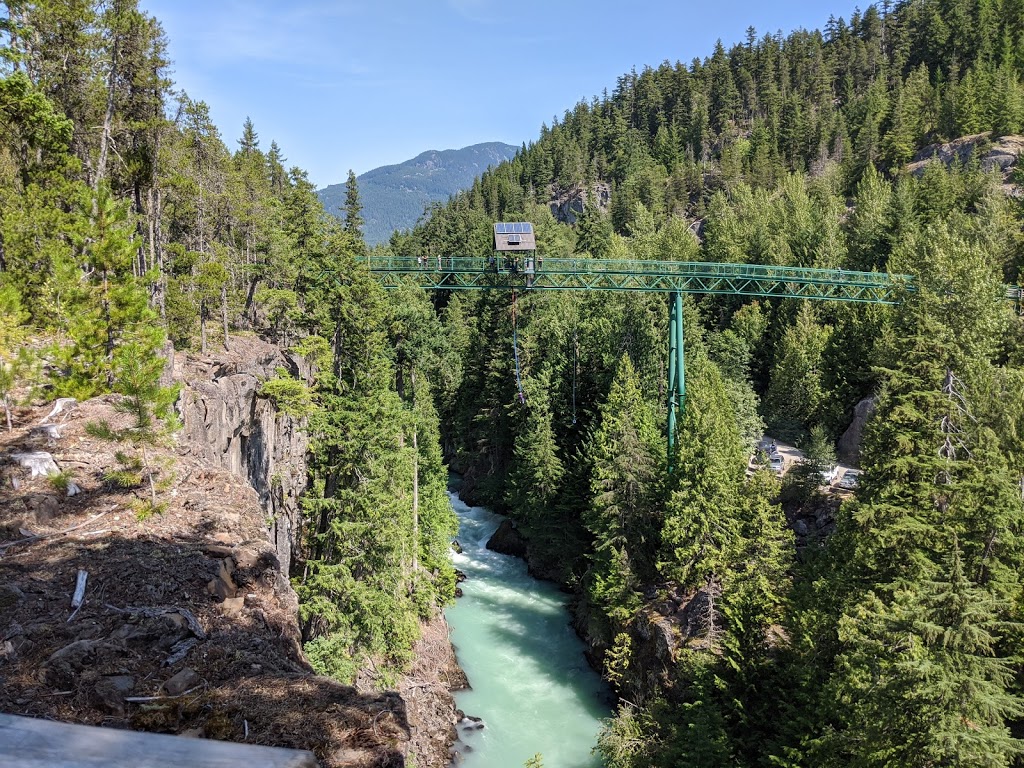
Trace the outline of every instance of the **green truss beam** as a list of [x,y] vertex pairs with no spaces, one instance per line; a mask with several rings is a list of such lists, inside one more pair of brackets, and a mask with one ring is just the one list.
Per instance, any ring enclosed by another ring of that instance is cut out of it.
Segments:
[[385,288],[392,288],[409,281],[426,289],[457,290],[564,290],[670,292],[737,295],[888,304],[898,303],[900,290],[913,290],[912,277],[882,273],[745,264],[545,258],[534,261],[519,258],[515,265],[503,258],[451,257],[429,257],[424,260],[407,257],[368,257],[362,260]]
[[[912,276],[872,272],[764,265],[693,262],[544,258],[517,254],[515,258],[443,257],[366,257],[360,260],[386,288],[395,288],[410,282],[426,289],[455,290],[556,290],[659,292],[670,294],[668,397],[668,446],[670,470],[673,462],[677,424],[685,402],[685,384],[682,293],[713,294],[886,304],[899,304],[903,293],[915,290]],[[1008,285],[1005,295],[1024,316],[1024,288]]]

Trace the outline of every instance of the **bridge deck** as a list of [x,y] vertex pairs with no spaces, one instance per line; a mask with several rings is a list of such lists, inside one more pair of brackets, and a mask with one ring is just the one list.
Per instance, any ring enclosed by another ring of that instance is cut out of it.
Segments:
[[536,258],[519,255],[519,259],[463,257],[367,257],[364,262],[385,287],[396,287],[408,278],[423,288],[455,290],[495,289],[637,291],[726,294],[892,304],[899,302],[900,291],[913,290],[912,277],[872,272],[765,265],[595,259]]

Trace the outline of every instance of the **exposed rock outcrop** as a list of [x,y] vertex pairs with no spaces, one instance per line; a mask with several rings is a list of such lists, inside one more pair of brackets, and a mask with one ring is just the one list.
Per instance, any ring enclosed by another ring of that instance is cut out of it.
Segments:
[[[696,590],[683,591],[674,582],[665,583],[649,590],[645,605],[636,613],[627,630],[631,653],[628,667],[620,670],[619,695],[628,700],[642,699],[657,690],[671,691],[674,671],[682,649],[713,650],[719,641],[724,624],[719,603],[722,591],[720,582],[713,580]],[[597,629],[601,621],[589,615],[585,604],[581,602],[576,605],[574,625],[582,639],[588,644],[587,659],[595,669],[600,669],[609,648],[600,642],[601,633]]]
[[308,381],[310,369],[301,358],[254,338],[232,339],[232,350],[215,356],[199,357],[179,353],[175,359],[175,377],[186,386],[180,404],[183,426],[180,442],[185,452],[219,465],[248,482],[255,490],[267,514],[270,538],[274,543],[283,573],[288,575],[299,522],[299,498],[306,485],[308,443],[304,421],[279,413],[271,402],[257,394],[263,382],[276,376],[279,367]]
[[610,185],[604,182],[597,182],[589,189],[576,184],[568,189],[553,189],[549,205],[552,215],[558,222],[574,225],[587,206],[596,207],[604,212],[610,208],[611,192]]
[[[160,512],[148,509],[146,489],[125,489],[104,479],[122,446],[97,439],[85,426],[102,420],[119,430],[130,417],[116,409],[116,395],[84,401],[62,422],[61,438],[48,448],[60,470],[78,483],[82,492],[68,498],[62,483],[10,461],[10,454],[39,451],[49,439],[37,429],[48,408],[21,409],[14,432],[0,432],[0,463],[4,464],[0,511],[0,711],[73,722],[312,749],[324,766],[404,765],[402,746],[410,741],[410,728],[400,696],[394,693],[362,692],[314,674],[302,654],[297,617],[298,605],[273,544],[266,537],[266,514],[256,491],[241,477],[210,458],[217,443],[164,445],[148,451],[148,462],[158,470]],[[83,604],[72,612],[68,601],[79,571],[89,573]]]
[[[104,472],[116,465],[116,445],[92,438],[84,425],[104,419],[117,429],[126,417],[115,408],[118,396],[98,397],[46,418],[49,408],[21,409],[15,431],[0,435],[0,710],[68,721],[312,749],[325,767],[400,766],[412,756],[424,768],[447,766],[456,717],[449,689],[464,685],[442,616],[424,626],[413,670],[391,691],[359,690],[313,674],[301,650],[297,599],[287,577],[300,518],[298,500],[305,487],[307,442],[304,423],[280,414],[258,389],[282,367],[303,378],[310,374],[300,359],[254,338],[232,337],[230,351],[207,356],[176,354],[163,379],[183,384],[179,406],[184,426],[172,444],[150,451],[149,460],[159,468],[161,513],[138,519],[139,495],[104,481]],[[45,449],[63,474],[56,480],[19,464],[11,456]],[[79,568],[89,574],[84,606],[70,621],[67,599]],[[80,494],[68,497],[64,475],[81,485]],[[38,427],[57,422],[59,435]],[[143,706],[135,698],[158,697]]]
[[920,150],[906,167],[909,172],[917,176],[922,175],[928,163],[938,161],[948,166],[956,162],[965,164],[976,158],[984,172],[999,172],[1003,179],[1003,189],[1008,194],[1020,197],[1024,191],[1012,183],[1011,174],[1024,150],[1024,136],[1010,135],[993,138],[991,132],[961,137],[949,143],[929,145]]
[[509,519],[504,519],[487,543],[485,548],[499,553],[522,558],[527,558],[527,542]]
[[840,461],[854,465],[858,465],[862,440],[865,427],[876,409],[876,398],[870,397],[862,400],[855,406],[853,419],[850,425],[839,439],[837,453]]
[[409,740],[402,748],[406,756],[415,755],[416,765],[440,768],[449,764],[451,744],[457,739],[456,723],[459,715],[450,692],[468,688],[468,680],[457,662],[449,636],[449,628],[442,613],[421,625],[421,637],[414,649],[415,660],[409,673],[400,680],[397,688],[405,706],[405,713],[409,728]]

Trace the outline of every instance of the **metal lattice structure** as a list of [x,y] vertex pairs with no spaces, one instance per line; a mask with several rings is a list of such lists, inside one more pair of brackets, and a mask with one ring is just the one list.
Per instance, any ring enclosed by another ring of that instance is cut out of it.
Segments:
[[[362,260],[373,275],[388,289],[410,282],[426,289],[455,290],[558,290],[658,292],[670,294],[668,385],[668,449],[671,468],[677,421],[685,402],[684,342],[682,293],[732,295],[883,304],[898,304],[905,293],[916,290],[912,276],[843,270],[748,264],[590,259],[538,258],[536,254],[498,253],[491,257],[368,257]],[[1005,295],[1024,316],[1024,288],[1008,285]]]
[[1024,287],[1018,286],[1007,286],[1006,291],[1007,299],[1013,302],[1019,315],[1024,316]]
[[682,293],[714,294],[887,304],[898,304],[903,292],[914,290],[912,277],[882,273],[751,264],[591,259],[540,258],[535,255],[497,252],[488,258],[447,256],[411,257],[367,257],[362,260],[385,288],[394,288],[410,282],[425,289],[456,290],[552,290],[617,291],[669,293],[670,301],[668,385],[668,452],[670,469],[673,461],[676,426],[685,403],[685,379]]
[[883,273],[764,265],[719,263],[511,257],[499,255],[491,258],[463,257],[369,257],[364,260],[373,275],[386,287],[395,287],[408,280],[426,289],[459,290],[562,290],[672,292],[703,294],[718,294],[891,304],[899,303],[900,291],[913,290],[912,278]]

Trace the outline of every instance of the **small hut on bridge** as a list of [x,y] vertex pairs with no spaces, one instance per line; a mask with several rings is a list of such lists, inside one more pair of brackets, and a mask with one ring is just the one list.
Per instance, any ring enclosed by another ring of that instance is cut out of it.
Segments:
[[[529,284],[535,271],[536,259],[536,240],[532,223],[526,222],[499,222],[494,224],[494,248],[496,255],[493,263],[496,268],[502,268],[514,273],[519,272],[521,268],[527,275]],[[524,254],[520,262],[520,251]],[[499,259],[503,260],[503,264],[499,264]]]
[[526,222],[499,222],[494,224],[494,247],[495,251],[504,253],[536,250],[536,242],[532,223]]

